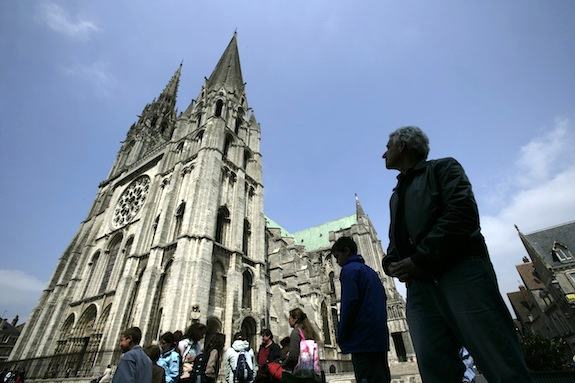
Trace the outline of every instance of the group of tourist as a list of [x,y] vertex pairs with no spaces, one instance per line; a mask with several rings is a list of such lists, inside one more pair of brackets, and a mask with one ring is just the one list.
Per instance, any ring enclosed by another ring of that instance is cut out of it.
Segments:
[[[102,383],[110,382],[117,383],[173,383],[178,382],[215,383],[223,365],[223,376],[226,383],[269,383],[282,381],[282,376],[292,374],[302,368],[302,360],[309,360],[317,365],[313,373],[318,373],[319,359],[316,340],[318,340],[316,333],[303,310],[296,308],[289,312],[289,324],[293,329],[289,337],[285,337],[278,345],[275,341],[273,333],[268,329],[263,329],[260,333],[262,342],[257,353],[253,351],[245,334],[240,332],[235,334],[230,348],[224,354],[225,335],[220,333],[207,334],[205,324],[195,323],[190,326],[184,335],[180,331],[163,333],[159,339],[159,344],[152,344],[141,347],[142,332],[137,326],[122,331],[119,344],[123,354],[112,377],[110,365],[103,376],[95,381]],[[300,354],[301,342],[311,342],[316,346],[310,355],[303,358]]]
[[25,372],[23,369],[11,370],[5,369],[1,371],[0,372],[0,383],[24,383],[25,379]]
[[[457,383],[474,381],[473,358],[490,383],[531,383],[511,317],[500,294],[492,264],[480,228],[478,211],[470,183],[461,165],[453,158],[428,161],[429,143],[427,136],[417,127],[405,127],[391,133],[384,157],[387,169],[399,170],[398,182],[391,198],[390,244],[381,264],[385,273],[407,284],[407,318],[421,378],[426,383]],[[225,338],[223,334],[210,335],[204,345],[205,325],[193,324],[182,341],[169,332],[160,337],[160,346],[146,346],[147,355],[138,345],[142,336],[138,328],[127,329],[122,335],[120,345],[124,353],[113,379],[114,383],[137,382],[214,382],[223,362],[225,383],[289,381],[290,376],[317,381],[320,372],[315,331],[304,312],[298,308],[289,312],[289,324],[293,329],[290,336],[277,345],[270,330],[261,331],[262,344],[256,355],[242,333],[235,335],[231,347],[222,355]],[[331,251],[340,267],[341,298],[337,342],[342,352],[351,356],[357,383],[389,383],[391,379],[388,361],[389,335],[387,324],[386,295],[381,276],[366,264],[352,238],[344,236],[336,240]]]

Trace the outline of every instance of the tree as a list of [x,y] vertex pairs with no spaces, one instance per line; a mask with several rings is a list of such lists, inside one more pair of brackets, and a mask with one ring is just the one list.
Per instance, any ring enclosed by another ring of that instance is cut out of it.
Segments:
[[522,338],[522,345],[527,365],[532,371],[559,371],[568,369],[570,361],[570,355],[569,348],[565,340],[560,337],[552,339],[548,339],[536,334],[525,334]]

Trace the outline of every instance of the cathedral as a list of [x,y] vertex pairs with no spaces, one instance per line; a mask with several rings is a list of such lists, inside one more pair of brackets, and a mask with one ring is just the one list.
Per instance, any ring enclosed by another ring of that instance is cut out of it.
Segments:
[[261,128],[247,100],[235,34],[194,101],[180,114],[176,109],[176,99],[182,66],[178,68],[158,97],[146,106],[136,122],[130,127],[107,178],[100,183],[93,205],[61,258],[48,286],[42,295],[11,355],[11,360],[24,362],[30,378],[81,377],[97,375],[109,364],[117,364],[119,332],[130,326],[141,327],[145,344],[154,341],[165,331],[183,330],[195,321],[206,323],[210,332],[224,332],[229,346],[232,334],[241,330],[256,349],[261,328],[270,328],[277,338],[289,335],[288,311],[298,306],[308,314],[320,336],[320,355],[325,372],[342,372],[351,370],[350,356],[340,354],[335,340],[340,298],[339,267],[328,251],[335,240],[342,235],[353,236],[364,259],[380,276],[386,290],[392,372],[416,381],[417,368],[405,317],[405,305],[392,280],[383,273],[381,262],[384,253],[375,229],[357,197],[350,200],[350,215],[306,230],[290,233],[264,214],[264,187],[262,177]]

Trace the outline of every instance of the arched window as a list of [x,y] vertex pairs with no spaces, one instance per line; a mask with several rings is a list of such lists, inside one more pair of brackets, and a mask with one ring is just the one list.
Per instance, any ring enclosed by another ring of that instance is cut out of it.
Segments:
[[238,134],[242,124],[243,115],[244,113],[243,108],[239,107],[237,113],[237,117],[236,117],[234,130],[236,134]]
[[100,286],[99,293],[100,294],[104,293],[108,287],[108,283],[114,268],[117,256],[118,255],[121,243],[123,237],[122,234],[119,234],[115,237],[114,237],[110,244],[108,252],[108,259],[106,267],[102,281]]
[[226,138],[224,144],[223,152],[223,156],[226,157],[228,156],[230,147],[232,143],[232,139],[230,136],[226,136]]
[[215,110],[215,116],[217,117],[221,117],[222,115],[224,103],[220,98],[218,101],[217,99]]
[[90,262],[88,264],[87,276],[86,283],[84,287],[84,290],[82,294],[82,297],[86,297],[86,293],[91,284],[93,276],[97,266],[100,255],[100,251],[97,251],[92,257]]
[[221,262],[217,262],[213,264],[211,281],[210,285],[209,300],[209,305],[213,307],[225,308],[226,292],[227,288],[226,283],[226,274],[224,266]]
[[252,290],[253,278],[249,270],[245,270],[243,274],[242,299],[242,308],[251,309],[252,307]]
[[153,245],[153,244],[157,230],[159,223],[160,215],[158,215],[155,219],[152,226],[152,236],[150,244]]
[[181,231],[181,228],[185,211],[186,204],[182,201],[179,206],[176,212],[175,217],[175,226],[172,240],[176,240],[179,235]]
[[251,158],[251,154],[249,150],[245,149],[247,150],[244,150],[243,167],[243,169],[247,169],[247,167],[248,163]]
[[202,114],[200,113],[199,112],[196,116],[197,124],[198,129],[201,125]]
[[157,340],[159,335],[160,325],[161,319],[162,317],[165,294],[165,287],[166,283],[169,279],[169,276],[171,271],[172,261],[169,261],[166,265],[162,274],[158,282],[157,287],[152,304],[152,315],[150,323],[149,332],[146,337],[147,338],[145,343],[149,343],[153,340]]
[[329,273],[330,292],[330,294],[333,296],[331,297],[335,297],[336,291],[335,282],[334,277],[335,279],[334,273],[333,271]]
[[248,256],[249,252],[249,248],[251,237],[251,227],[250,222],[246,219],[244,219],[243,232],[243,239],[242,250],[245,256]]
[[329,325],[329,319],[327,306],[324,301],[321,306],[322,325],[323,329],[323,333],[324,343],[327,344],[331,344],[331,335]]
[[185,141],[180,142],[177,146],[176,151],[177,153],[181,153],[184,149],[185,143]]
[[336,308],[332,308],[331,310],[333,325],[334,323],[334,328],[336,328],[336,330],[339,326],[339,321],[338,312]]
[[197,134],[196,139],[196,141],[200,144],[202,143],[204,135],[204,130],[202,130]]
[[221,206],[218,211],[216,227],[215,240],[218,243],[223,244],[226,238],[226,234],[230,221],[230,214],[228,208],[225,206]]

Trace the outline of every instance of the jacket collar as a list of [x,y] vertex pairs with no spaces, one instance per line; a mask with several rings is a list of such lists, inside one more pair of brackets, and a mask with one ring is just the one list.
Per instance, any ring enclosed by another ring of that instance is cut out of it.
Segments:
[[407,172],[403,173],[399,173],[396,177],[398,181],[411,177],[421,172],[427,167],[428,161],[426,160],[422,160],[412,168],[407,171]]
[[349,258],[347,260],[342,266],[343,267],[349,264],[354,263],[360,263],[365,264],[365,262],[362,256],[358,254],[353,256],[352,256]]

